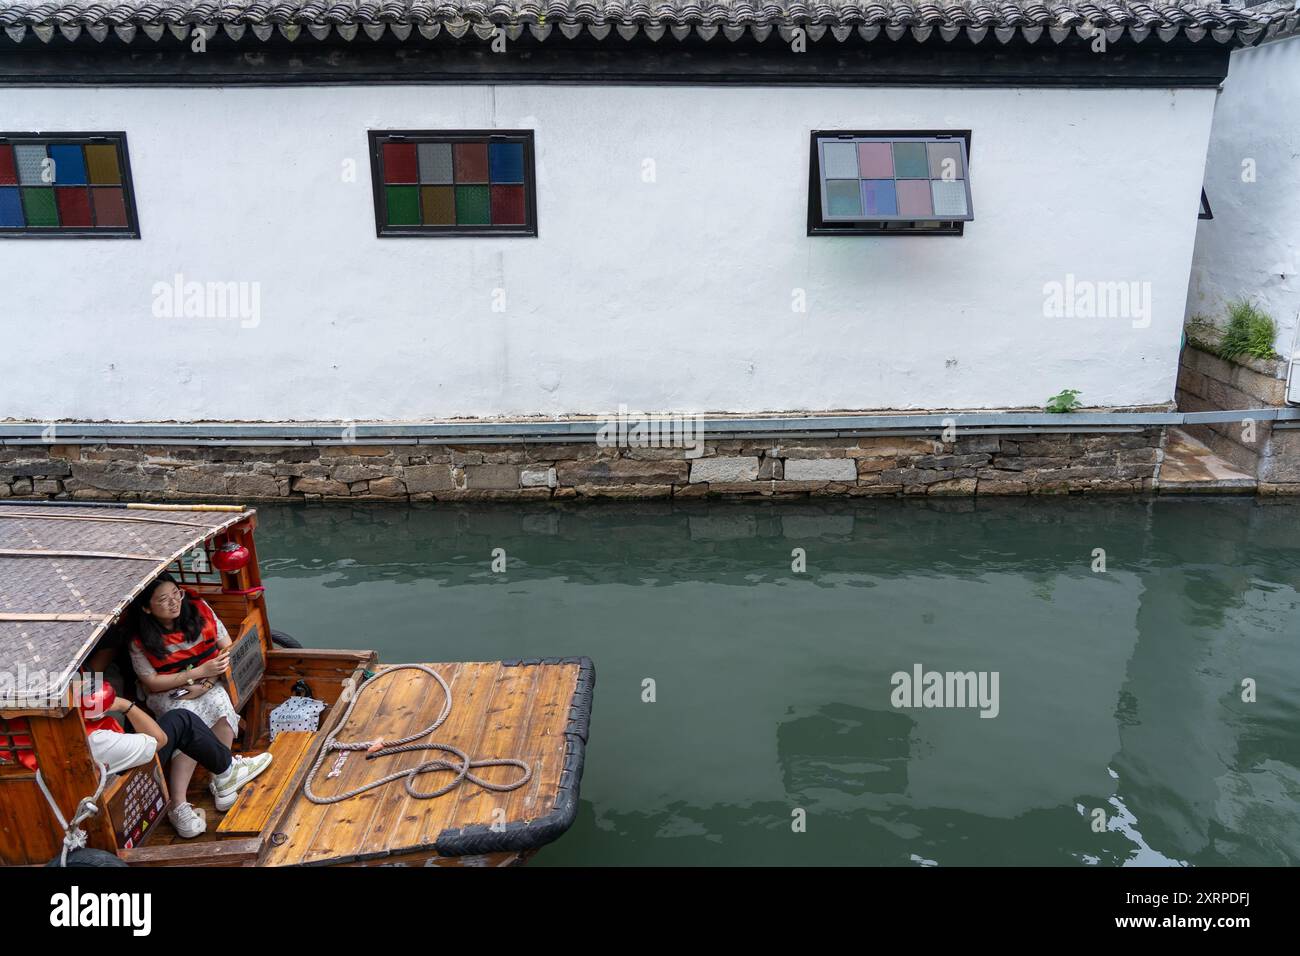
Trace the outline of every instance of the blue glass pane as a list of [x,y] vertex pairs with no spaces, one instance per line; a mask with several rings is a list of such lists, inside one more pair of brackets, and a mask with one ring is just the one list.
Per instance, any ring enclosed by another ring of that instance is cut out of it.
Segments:
[[55,162],[55,182],[60,185],[75,185],[87,183],[86,172],[82,150],[79,145],[53,145],[48,148],[50,157]]
[[0,187],[0,228],[10,228],[21,227],[25,225],[18,188],[12,187]]
[[524,179],[523,156],[523,145],[518,143],[491,143],[489,149],[490,182],[495,183],[522,183]]
[[893,179],[887,180],[862,180],[863,205],[864,215],[868,218],[880,216],[894,216],[898,215],[896,187]]

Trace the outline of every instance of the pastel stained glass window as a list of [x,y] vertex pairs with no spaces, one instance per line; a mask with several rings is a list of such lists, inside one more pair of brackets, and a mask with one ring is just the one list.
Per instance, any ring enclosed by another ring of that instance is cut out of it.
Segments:
[[967,140],[964,134],[937,134],[923,135],[852,133],[813,133],[814,193],[810,195],[809,234],[895,234],[924,231],[933,234],[960,234],[962,223],[973,219],[968,168]]
[[99,134],[68,137],[55,134],[0,134],[0,237],[73,235],[79,237],[139,236],[127,168],[125,137],[121,134]]
[[536,236],[532,132],[524,131],[481,132],[371,132],[379,236],[508,234]]

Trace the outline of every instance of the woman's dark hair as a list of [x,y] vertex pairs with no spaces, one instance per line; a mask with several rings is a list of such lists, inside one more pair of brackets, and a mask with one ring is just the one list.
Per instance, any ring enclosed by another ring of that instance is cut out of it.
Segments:
[[[136,601],[137,633],[145,650],[156,657],[162,657],[167,653],[163,640],[164,632],[156,619],[146,610],[159,586],[167,582],[179,587],[178,583],[170,573],[165,572],[146,586]],[[192,600],[186,595],[182,602],[176,628],[183,632],[187,641],[195,640],[202,631],[203,621]]]

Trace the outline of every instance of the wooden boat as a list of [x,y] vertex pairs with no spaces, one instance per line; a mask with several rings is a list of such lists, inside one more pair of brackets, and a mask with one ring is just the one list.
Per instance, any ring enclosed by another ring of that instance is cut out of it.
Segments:
[[[70,864],[246,866],[339,865],[506,865],[519,863],[566,831],[576,815],[594,684],[594,669],[587,658],[381,666],[374,651],[305,649],[271,629],[254,540],[256,513],[238,506],[0,504],[0,675],[18,675],[0,683],[0,864],[41,866],[62,857],[67,832],[83,831],[87,848],[69,854]],[[77,676],[103,634],[126,614],[133,598],[162,571],[210,604],[234,640],[225,685],[242,718],[235,751],[274,753],[272,767],[244,787],[224,818],[215,810],[201,767],[190,787],[190,802],[206,810],[209,830],[198,838],[181,839],[166,820],[166,779],[157,760],[105,780],[91,754],[82,709],[76,705]],[[284,731],[270,741],[269,714],[296,692],[327,704],[315,731]],[[526,784],[499,792],[461,777],[461,754],[476,762],[498,758],[517,763],[474,767],[467,772],[490,784],[508,786],[529,771]],[[410,742],[407,749],[370,755],[359,749],[374,741]],[[392,776],[392,780],[336,802],[324,802]],[[80,807],[88,817],[66,828]],[[359,742],[357,750],[333,748]]]

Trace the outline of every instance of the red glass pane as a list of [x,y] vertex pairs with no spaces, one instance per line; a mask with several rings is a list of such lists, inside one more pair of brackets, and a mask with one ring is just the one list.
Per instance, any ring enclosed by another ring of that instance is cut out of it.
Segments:
[[384,143],[382,152],[385,183],[416,183],[418,179],[418,169],[416,145],[412,143]]
[[17,183],[13,149],[11,145],[0,145],[0,185],[12,185]]
[[110,188],[92,188],[92,202],[94,214],[95,226],[100,228],[127,227],[127,219],[122,188]]
[[516,185],[493,185],[491,189],[491,221],[493,225],[523,225],[525,221],[524,187]]
[[488,143],[457,143],[453,148],[455,182],[459,184],[472,183],[486,183],[488,179]]
[[92,223],[89,191],[83,187],[55,188],[61,227],[90,227]]

